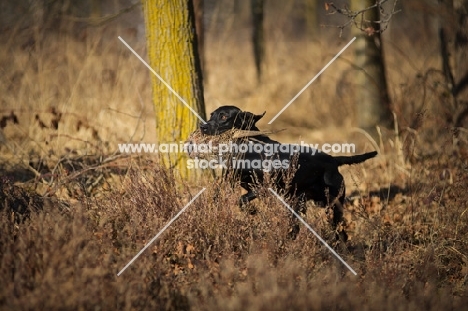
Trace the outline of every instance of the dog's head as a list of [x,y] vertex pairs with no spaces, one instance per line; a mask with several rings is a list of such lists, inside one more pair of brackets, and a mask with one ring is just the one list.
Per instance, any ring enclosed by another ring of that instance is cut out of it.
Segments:
[[260,115],[256,115],[250,112],[242,111],[238,108],[234,106],[223,106],[218,108],[212,112],[210,118],[206,124],[201,124],[200,129],[203,134],[210,135],[216,135],[221,134],[231,129],[237,129],[246,130],[259,131],[255,124],[264,116],[265,112]]

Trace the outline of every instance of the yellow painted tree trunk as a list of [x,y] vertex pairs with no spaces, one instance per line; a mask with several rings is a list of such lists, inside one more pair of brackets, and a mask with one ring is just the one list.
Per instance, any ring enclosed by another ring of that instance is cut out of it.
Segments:
[[[142,0],[145,20],[148,56],[150,65],[185,101],[191,107],[205,120],[205,110],[203,96],[203,87],[200,63],[197,47],[194,10],[192,0]],[[191,132],[195,130],[201,120],[154,75],[152,75],[152,93],[156,116],[156,129],[159,143],[178,143],[185,140]],[[186,163],[187,156],[182,152],[175,153],[160,154],[163,162],[168,166],[174,169],[175,176],[186,178],[189,174]]]

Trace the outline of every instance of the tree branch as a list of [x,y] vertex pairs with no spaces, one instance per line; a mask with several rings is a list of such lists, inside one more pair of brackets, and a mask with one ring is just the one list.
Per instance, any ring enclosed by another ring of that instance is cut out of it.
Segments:
[[[375,4],[357,11],[350,10],[346,4],[343,9],[339,7],[332,2],[325,2],[325,9],[330,15],[339,13],[349,19],[343,24],[337,26],[325,25],[327,27],[336,27],[340,29],[340,38],[344,29],[349,26],[353,25],[370,36],[377,33],[382,33],[387,29],[391,19],[397,13],[401,11],[396,9],[396,5],[398,0],[394,0],[393,3],[392,10],[388,13],[383,6],[389,0],[376,0]],[[365,18],[365,13],[376,8],[380,11],[380,20],[369,20]]]

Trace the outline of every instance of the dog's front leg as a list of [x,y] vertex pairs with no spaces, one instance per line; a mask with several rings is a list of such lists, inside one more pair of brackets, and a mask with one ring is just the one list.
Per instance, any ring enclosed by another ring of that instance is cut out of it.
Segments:
[[252,189],[248,189],[248,191],[247,193],[242,195],[239,200],[239,205],[242,210],[247,211],[250,215],[256,214],[257,211],[255,207],[250,204],[249,203],[257,197],[257,195]]

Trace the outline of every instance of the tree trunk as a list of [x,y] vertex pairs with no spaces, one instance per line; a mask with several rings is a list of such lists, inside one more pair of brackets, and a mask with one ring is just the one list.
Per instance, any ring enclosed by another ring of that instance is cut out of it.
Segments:
[[442,64],[442,69],[448,86],[452,93],[454,102],[455,116],[449,116],[448,120],[454,122],[455,127],[463,127],[465,121],[468,117],[468,48],[468,0],[457,1],[449,0],[439,0],[440,13],[439,20],[439,39]]
[[[195,31],[195,20],[193,4],[191,0],[143,0],[143,7],[145,20],[148,56],[150,66],[205,120],[205,111],[201,70],[197,46],[197,37]],[[187,138],[191,132],[195,130],[199,122],[198,118],[154,75],[152,75],[152,94],[156,117],[156,124],[157,136],[159,143],[179,143]],[[185,162],[186,156],[183,152],[173,153],[161,154],[162,161],[171,168],[175,168],[174,172],[175,176],[188,177],[188,170]]]
[[458,2],[458,7],[456,7],[457,27],[455,37],[455,70],[454,74],[457,85],[457,95],[464,95],[463,100],[467,100],[468,92],[468,0],[463,0]]
[[318,20],[318,1],[316,0],[305,0],[305,8],[306,30],[307,40],[309,41],[313,41],[318,40],[318,38],[320,31]]
[[[391,126],[393,119],[390,108],[390,101],[388,93],[383,56],[383,50],[381,37],[379,31],[379,23],[374,23],[360,26],[372,33],[371,27],[375,30],[371,36],[357,28],[353,28],[353,33],[357,38],[354,44],[355,50],[355,62],[359,69],[355,76],[356,86],[356,94],[355,98],[356,102],[358,126],[375,134],[375,126],[379,125],[384,126]],[[370,6],[376,2],[372,0],[351,0],[351,10],[358,11]],[[380,15],[377,9],[366,11],[364,18],[365,20],[376,21],[380,20]],[[356,22],[360,22],[359,18]]]
[[207,70],[205,65],[204,48],[204,0],[193,0],[195,16],[195,22],[198,46],[198,53],[203,74],[204,82],[207,78]]
[[254,57],[258,81],[261,82],[262,72],[262,67],[264,60],[264,50],[265,52],[264,35],[263,23],[264,13],[264,0],[251,0],[251,8],[253,24],[252,42],[254,51]]
[[[452,37],[453,30],[450,29],[449,22],[447,19],[447,14],[442,13],[439,17],[438,34],[439,38],[440,50],[442,65],[442,70],[445,77],[447,83],[449,87],[452,92],[455,85],[453,74],[450,62],[450,55],[452,52],[449,42],[453,42],[453,35]],[[453,9],[453,0],[440,0],[438,1],[441,12],[451,12]]]

